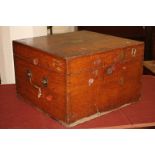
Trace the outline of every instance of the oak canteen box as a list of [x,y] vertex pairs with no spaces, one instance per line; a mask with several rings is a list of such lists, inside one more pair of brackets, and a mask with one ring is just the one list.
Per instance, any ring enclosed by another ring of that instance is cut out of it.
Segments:
[[143,42],[136,41],[87,31],[78,31],[69,33],[37,37],[13,41],[14,60],[15,64],[16,85],[17,93],[24,98],[27,99],[55,119],[66,126],[70,127],[83,122],[102,115],[108,112],[128,104],[138,101],[141,95],[142,73],[144,45]]

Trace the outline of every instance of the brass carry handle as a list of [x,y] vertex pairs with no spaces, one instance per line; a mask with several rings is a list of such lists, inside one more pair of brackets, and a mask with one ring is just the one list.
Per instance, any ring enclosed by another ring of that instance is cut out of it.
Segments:
[[[38,96],[36,97],[40,98],[42,96],[42,92],[41,87],[37,85],[32,82],[32,72],[29,70],[27,70],[27,76],[29,80],[29,82],[34,88],[38,90]],[[46,87],[47,87],[48,83],[48,82],[47,78],[43,78],[42,82],[41,80],[43,86]]]

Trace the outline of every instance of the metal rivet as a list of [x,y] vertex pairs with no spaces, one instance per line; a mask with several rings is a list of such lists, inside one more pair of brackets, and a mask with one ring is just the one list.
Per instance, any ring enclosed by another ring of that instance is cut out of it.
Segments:
[[29,70],[25,71],[27,72],[27,76],[30,77],[32,77],[32,72]]
[[112,74],[113,73],[113,69],[114,68],[111,67],[107,68],[106,73],[108,75]]
[[47,87],[48,83],[48,79],[46,77],[41,80],[43,81],[41,81],[43,86],[46,87]]

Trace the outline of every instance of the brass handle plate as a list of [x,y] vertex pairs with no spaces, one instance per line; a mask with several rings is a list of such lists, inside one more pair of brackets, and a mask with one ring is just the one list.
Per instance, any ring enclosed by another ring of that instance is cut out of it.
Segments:
[[47,87],[48,83],[48,79],[46,77],[42,79],[42,85],[45,87]]
[[[37,85],[32,82],[32,72],[29,70],[28,69],[26,74],[29,80],[29,82],[34,88],[38,90],[38,96],[36,97],[40,98],[42,95],[42,91],[41,87]],[[48,83],[48,79],[47,78],[43,78],[43,80],[41,82],[44,87],[47,87]]]

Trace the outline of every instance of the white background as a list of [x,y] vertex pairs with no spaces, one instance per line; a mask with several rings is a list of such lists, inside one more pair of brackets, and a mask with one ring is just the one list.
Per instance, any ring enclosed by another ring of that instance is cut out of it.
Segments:
[[52,129],[50,130],[46,129],[42,130],[26,130],[0,130],[0,154],[5,155],[15,154],[16,155],[26,155],[33,154],[39,155],[56,154],[60,155],[64,154],[71,155],[98,155],[103,154],[107,155],[111,154],[126,155],[143,155],[141,154],[150,155],[155,155],[154,147],[155,137],[154,130],[130,129],[104,129],[74,130],[75,129],[65,130],[58,129],[56,130]]
[[[108,1],[100,0],[77,0],[79,1],[71,0],[55,0],[57,1],[47,0],[42,1],[34,0],[35,1],[29,0],[24,1],[20,0],[5,0],[0,2],[0,26],[45,26],[49,25],[56,26],[85,26],[90,25],[94,26],[98,25],[103,26],[113,25],[114,26],[118,25],[127,26],[132,25],[141,26],[155,25],[155,15],[154,10],[155,6],[152,0],[143,1],[145,0],[106,0]],[[118,130],[119,129],[111,130],[100,129],[90,130],[22,130],[4,130],[0,129],[0,155],[8,155],[12,154],[21,155],[38,154],[36,155],[45,154],[56,154],[78,155],[83,154],[87,155],[92,154],[98,155],[105,154],[117,154],[121,155],[132,154],[149,154],[147,155],[155,154],[155,131],[153,130],[142,129]]]

